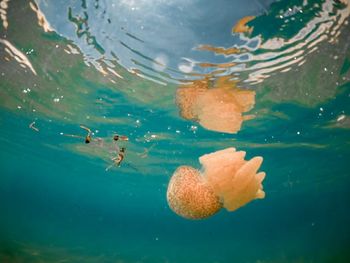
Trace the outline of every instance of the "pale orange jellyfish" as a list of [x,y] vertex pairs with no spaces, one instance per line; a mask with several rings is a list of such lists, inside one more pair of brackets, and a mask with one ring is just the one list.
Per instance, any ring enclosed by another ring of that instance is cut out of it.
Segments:
[[245,151],[237,151],[233,147],[222,150],[201,156],[198,161],[202,164],[202,172],[190,166],[180,166],[173,175],[169,183],[167,193],[167,200],[170,207],[174,212],[183,217],[190,219],[200,219],[208,217],[216,213],[223,207],[229,211],[233,211],[241,207],[255,199],[261,199],[265,197],[265,193],[263,190],[262,182],[265,176],[265,172],[257,172],[263,161],[263,157],[255,157],[248,161],[244,160],[245,155]]
[[243,90],[233,86],[220,78],[215,80],[214,87],[208,87],[212,84],[207,80],[199,80],[188,86],[181,86],[177,91],[176,98],[177,104],[180,110],[180,115],[186,119],[198,121],[205,129],[216,131],[230,133],[235,133],[240,130],[243,121],[252,118],[252,115],[248,115],[244,116],[243,113],[249,111],[255,105],[255,92],[250,90]]

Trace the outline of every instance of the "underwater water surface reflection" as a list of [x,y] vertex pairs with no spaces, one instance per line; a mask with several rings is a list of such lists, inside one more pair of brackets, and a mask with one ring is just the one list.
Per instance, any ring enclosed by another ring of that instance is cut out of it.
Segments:
[[236,1],[74,1],[17,1],[1,0],[0,5],[0,168],[0,261],[9,262],[333,262],[349,262],[348,246],[350,234],[348,204],[350,121],[350,27],[349,23],[350,5],[348,0]]

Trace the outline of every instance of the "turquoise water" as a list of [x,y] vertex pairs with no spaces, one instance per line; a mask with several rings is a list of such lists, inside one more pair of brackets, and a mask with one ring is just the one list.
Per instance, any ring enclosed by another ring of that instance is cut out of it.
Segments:
[[[0,143],[0,262],[297,262],[348,262],[350,258],[349,170],[350,152],[350,49],[349,4],[345,1],[237,1],[233,2],[221,0],[216,3],[177,1],[162,2],[132,1],[60,1],[7,1],[6,19],[2,18],[0,49]],[[231,213],[223,209],[212,217],[202,220],[189,220],[178,216],[168,207],[166,196],[168,182],[175,169],[182,164],[199,168],[198,157],[228,147],[234,147],[247,152],[247,157],[264,156],[261,170],[267,173],[264,183],[265,199],[254,201]],[[179,86],[209,75],[212,81],[226,75],[238,81],[238,87],[256,92],[254,107],[248,113],[255,117],[244,122],[236,134],[207,130],[196,121],[182,118],[175,102],[176,91]],[[116,133],[127,135],[130,141],[119,144],[128,148],[122,166],[104,171],[111,163],[115,148],[111,138]],[[231,29],[242,17],[256,15],[248,24],[253,30],[245,35],[231,34]],[[225,55],[196,49],[200,44],[224,48],[236,47],[244,50],[237,54]],[[94,138],[101,137],[104,145],[94,142],[85,145],[82,138],[63,136],[69,134],[85,136],[80,123],[92,129]],[[41,11],[47,22],[39,24],[37,15]],[[201,63],[212,63],[212,67],[201,67]],[[44,32],[48,24],[52,31]],[[222,66],[233,61],[234,65]]]

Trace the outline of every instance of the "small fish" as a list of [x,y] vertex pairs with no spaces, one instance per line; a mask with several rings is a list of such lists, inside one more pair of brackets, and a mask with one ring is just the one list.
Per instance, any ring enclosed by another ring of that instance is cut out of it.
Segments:
[[[84,140],[86,144],[90,143],[93,139],[92,138],[92,131],[87,127],[83,125],[80,125],[80,129],[81,128],[87,131],[87,135],[85,137],[83,136],[71,134],[63,134],[63,133],[61,134],[68,137],[79,138],[84,139]],[[101,138],[96,139],[98,140]]]
[[128,141],[130,139],[126,136],[122,135],[119,135],[117,134],[113,136],[113,140],[116,141],[120,140],[124,141]]
[[85,143],[90,143],[92,139],[91,134],[92,134],[91,130],[87,127],[82,125],[80,125],[80,129],[81,128],[87,131],[88,133],[85,138]]
[[122,147],[118,153],[119,154],[115,157],[114,157],[110,159],[114,162],[112,164],[105,169],[107,171],[114,166],[120,167],[121,164],[124,159],[125,155],[126,148],[124,147]]

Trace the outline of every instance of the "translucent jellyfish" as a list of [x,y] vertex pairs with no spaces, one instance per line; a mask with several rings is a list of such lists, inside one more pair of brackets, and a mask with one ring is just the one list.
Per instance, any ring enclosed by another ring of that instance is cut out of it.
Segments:
[[245,155],[245,151],[237,151],[233,147],[222,150],[201,156],[198,161],[202,164],[202,172],[190,166],[180,166],[174,173],[169,183],[167,193],[167,200],[170,207],[175,213],[185,218],[192,219],[200,219],[209,217],[216,213],[223,207],[229,211],[233,211],[256,199],[263,199],[265,195],[262,184],[265,177],[265,172],[258,172],[263,160],[263,157],[255,157],[248,161],[244,160]]
[[180,115],[186,119],[198,121],[205,129],[216,131],[230,133],[235,133],[240,130],[243,121],[252,118],[252,115],[243,116],[243,113],[249,111],[255,105],[255,92],[250,90],[243,90],[231,85],[227,85],[227,82],[216,80],[213,88],[209,88],[210,82],[206,80],[199,80],[188,86],[182,86],[177,91],[176,98],[177,104],[180,110]]

